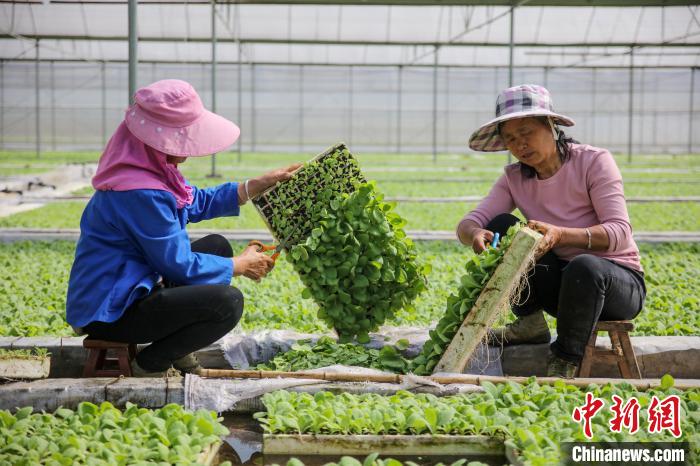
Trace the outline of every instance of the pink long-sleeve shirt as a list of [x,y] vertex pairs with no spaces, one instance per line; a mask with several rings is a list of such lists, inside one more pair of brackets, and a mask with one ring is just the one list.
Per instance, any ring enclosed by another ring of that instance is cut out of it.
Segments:
[[528,220],[536,220],[563,227],[582,228],[601,224],[609,236],[609,248],[604,251],[594,251],[573,247],[557,247],[552,250],[560,259],[569,261],[580,254],[590,254],[609,259],[629,268],[642,271],[639,250],[633,238],[623,190],[622,176],[612,156],[607,150],[581,144],[571,144],[571,156],[551,178],[541,180],[536,177],[528,178],[522,175],[518,163],[505,166],[505,173],[498,179],[488,195],[477,207],[461,220],[471,219],[483,228],[497,215],[511,212],[517,207]]

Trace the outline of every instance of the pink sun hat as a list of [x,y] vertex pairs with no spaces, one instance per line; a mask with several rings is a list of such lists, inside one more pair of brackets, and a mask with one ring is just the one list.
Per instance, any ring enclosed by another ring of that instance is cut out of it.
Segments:
[[216,114],[205,109],[200,98],[194,88],[185,81],[170,79],[158,81],[137,91],[134,95],[134,103],[126,111],[125,122],[130,132],[143,143],[163,153],[176,156],[193,157],[211,155],[226,149],[238,139],[241,131],[236,124]]

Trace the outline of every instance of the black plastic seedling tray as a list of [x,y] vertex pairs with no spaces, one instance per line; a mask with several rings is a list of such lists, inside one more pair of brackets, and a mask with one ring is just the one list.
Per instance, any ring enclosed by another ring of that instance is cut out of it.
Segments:
[[[277,242],[283,241],[290,236],[285,243],[285,250],[297,244],[304,242],[311,234],[313,227],[307,223],[308,219],[307,205],[317,206],[320,201],[319,195],[326,187],[326,182],[317,177],[311,177],[305,176],[306,165],[295,172],[294,176],[283,184],[293,183],[291,186],[285,186],[285,198],[280,201],[280,188],[282,184],[272,186],[252,199],[253,204],[262,217]],[[320,162],[330,157],[335,156],[339,162],[334,171],[332,181],[335,190],[346,193],[354,192],[356,183],[366,181],[360,170],[357,162],[344,143],[340,143],[333,146],[311,159],[309,163]],[[284,205],[284,216],[275,218],[274,210],[274,206]],[[315,187],[310,194],[306,187],[310,184]]]

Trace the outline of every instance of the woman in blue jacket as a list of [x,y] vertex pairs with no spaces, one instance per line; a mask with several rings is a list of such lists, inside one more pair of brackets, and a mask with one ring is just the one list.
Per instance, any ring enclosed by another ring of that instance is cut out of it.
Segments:
[[137,354],[131,366],[134,376],[161,376],[172,366],[185,372],[197,372],[201,367],[191,353],[217,340],[234,328],[241,318],[244,300],[240,291],[230,285],[233,276],[244,276],[259,282],[275,265],[269,256],[249,247],[235,258],[229,241],[219,235],[210,235],[191,243],[185,228],[187,224],[217,217],[238,215],[240,205],[277,182],[287,180],[300,163],[240,183],[231,182],[201,190],[187,184],[177,166],[189,157],[210,155],[222,151],[237,140],[240,130],[235,124],[205,109],[191,84],[177,80],[163,80],[141,89],[134,96],[135,100],[101,156],[93,183],[96,192],[87,205],[81,219],[81,232],[70,277],[67,296],[67,320],[77,332],[91,338],[133,343],[152,343]]

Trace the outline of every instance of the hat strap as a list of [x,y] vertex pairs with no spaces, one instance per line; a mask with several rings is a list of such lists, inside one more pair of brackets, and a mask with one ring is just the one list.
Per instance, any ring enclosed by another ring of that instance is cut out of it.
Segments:
[[550,128],[552,132],[555,143],[557,142],[559,138],[559,134],[553,121],[552,117],[548,116],[547,118]]

